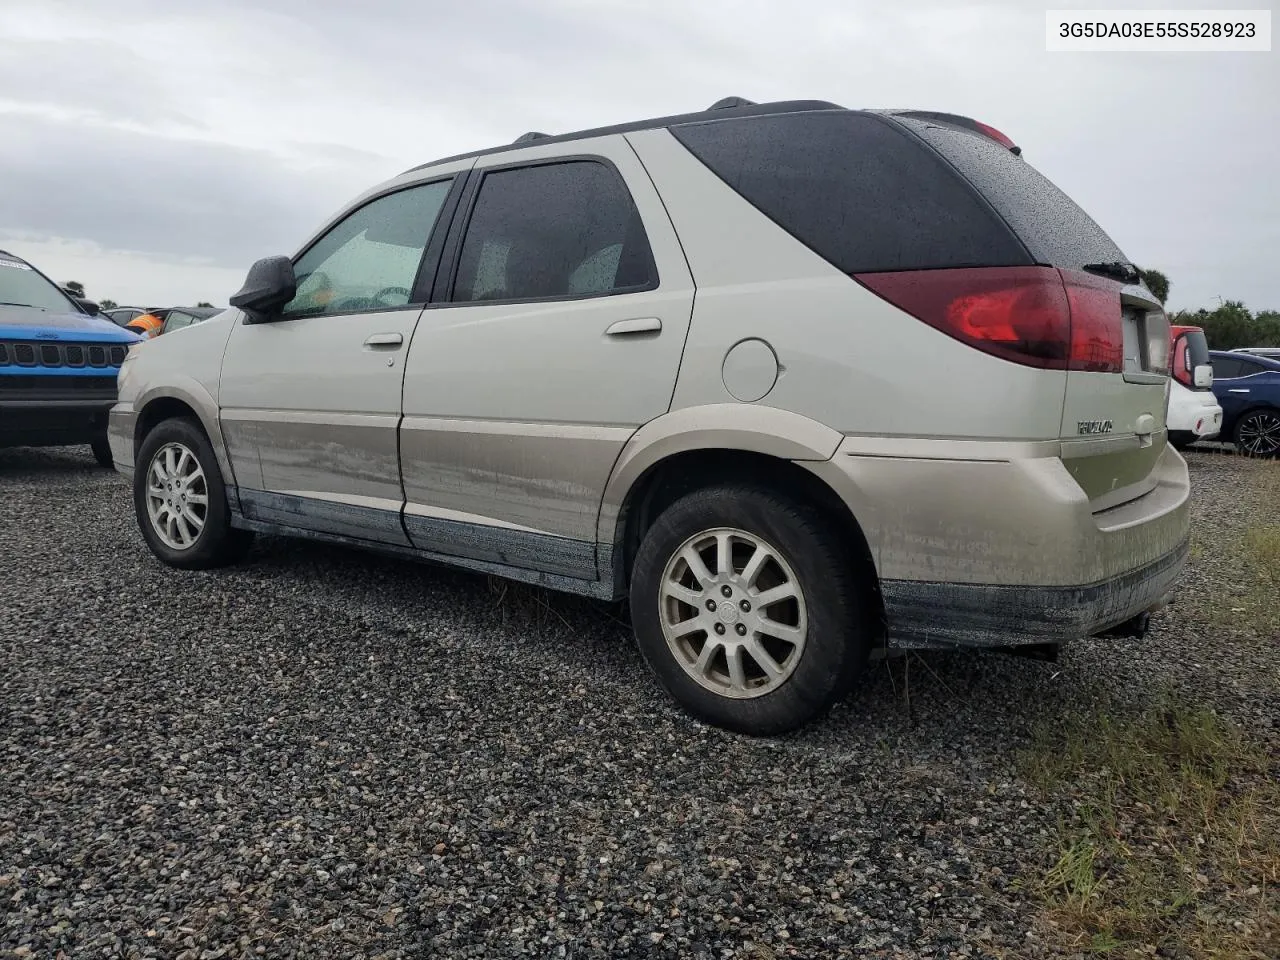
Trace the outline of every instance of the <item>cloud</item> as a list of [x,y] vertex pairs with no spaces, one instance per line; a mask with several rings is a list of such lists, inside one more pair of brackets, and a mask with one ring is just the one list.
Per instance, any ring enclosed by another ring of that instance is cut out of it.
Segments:
[[368,158],[363,164],[337,163],[320,151],[312,161],[228,145],[173,138],[93,125],[75,125],[29,116],[6,117],[4,145],[0,150],[0,182],[5,196],[3,229],[11,233],[89,241],[107,248],[146,254],[159,261],[202,261],[215,266],[244,267],[259,255],[293,251],[334,209],[366,185]]
[[198,129],[202,124],[162,89],[157,89],[153,78],[140,68],[139,53],[126,45],[106,40],[92,40],[80,43],[52,40],[10,40],[0,44],[0,99],[21,108],[51,110],[83,119],[141,124],[170,124]]
[[[556,132],[699,109],[728,94],[758,99],[823,98],[853,106],[911,106],[970,114],[1005,130],[1025,147],[1027,158],[1083,205],[1136,261],[1171,274],[1174,306],[1200,306],[1220,294],[1280,307],[1280,281],[1272,263],[1280,207],[1272,160],[1280,151],[1280,60],[1273,54],[1048,54],[1044,49],[1044,9],[1006,2],[964,4],[733,0],[544,0],[427,4],[412,0],[226,0],[219,4],[181,0],[8,0],[0,18],[0,230],[98,245],[109,260],[115,251],[137,251],[156,265],[198,262],[240,268],[261,253],[293,251],[335,208],[377,181],[430,159],[507,142],[529,129]],[[135,277],[139,261],[131,256],[118,264],[122,276]]]

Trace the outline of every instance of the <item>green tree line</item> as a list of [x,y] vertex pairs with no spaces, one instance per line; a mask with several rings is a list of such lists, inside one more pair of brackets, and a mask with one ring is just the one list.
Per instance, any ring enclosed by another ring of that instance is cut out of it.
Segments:
[[[1202,326],[1210,349],[1229,350],[1239,347],[1264,346],[1280,347],[1280,311],[1266,310],[1254,314],[1241,301],[1225,300],[1214,310],[1205,309],[1176,311],[1170,315],[1170,322],[1176,325]],[[1145,284],[1162,303],[1166,302],[1171,284],[1166,275],[1157,270],[1142,270],[1142,276]]]

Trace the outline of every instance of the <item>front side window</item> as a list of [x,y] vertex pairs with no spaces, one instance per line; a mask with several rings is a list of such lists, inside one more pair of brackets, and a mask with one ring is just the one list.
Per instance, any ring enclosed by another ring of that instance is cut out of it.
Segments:
[[464,241],[452,299],[459,302],[529,300],[590,297],[651,289],[657,285],[656,271],[639,213],[620,175],[604,162],[581,160],[488,172],[481,185]]
[[72,303],[57,287],[25,262],[0,254],[0,305],[24,306],[57,313],[73,313],[78,311]]
[[420,263],[434,225],[452,182],[439,181],[385,195],[363,206],[338,223],[304,253],[293,266],[297,280],[297,295],[282,311],[285,317],[361,312],[408,306]]

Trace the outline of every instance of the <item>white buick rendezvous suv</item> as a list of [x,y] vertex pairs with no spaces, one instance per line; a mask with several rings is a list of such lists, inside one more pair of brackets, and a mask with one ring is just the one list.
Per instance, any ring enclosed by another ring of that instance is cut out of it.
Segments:
[[134,348],[121,373],[110,438],[116,466],[132,479],[137,518],[149,547],[165,564],[198,570],[238,560],[254,533],[308,536],[449,564],[600,598],[628,598],[638,643],[661,684],[694,715],[731,729],[769,735],[816,718],[864,672],[872,651],[948,647],[1052,648],[1085,635],[1139,632],[1173,587],[1187,552],[1189,474],[1166,437],[1169,322],[1135,268],[1093,220],[1033,168],[999,130],[952,114],[845,109],[826,102],[753,103],[729,99],[707,111],[558,136],[527,134],[512,144],[420,166],[365,193],[339,212],[292,256],[259,261],[222,316]]

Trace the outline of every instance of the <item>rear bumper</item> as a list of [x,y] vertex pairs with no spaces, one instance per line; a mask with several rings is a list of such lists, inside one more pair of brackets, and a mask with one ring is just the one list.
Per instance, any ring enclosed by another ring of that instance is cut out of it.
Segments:
[[106,430],[108,413],[113,400],[74,399],[0,400],[0,446],[52,446],[87,443],[101,435]]
[[1073,587],[1009,586],[886,581],[881,585],[892,646],[901,648],[986,647],[1064,642],[1101,633],[1168,602],[1186,561],[1187,541],[1154,562],[1109,580]]
[[863,528],[879,572],[890,646],[908,648],[1058,643],[1100,633],[1165,602],[1175,586],[1187,554],[1190,484],[1185,460],[1169,445],[1160,453],[1149,479],[1154,484],[1144,495],[1097,513],[1051,443],[906,442],[912,456],[877,455],[868,442],[849,438],[831,461],[806,465],[839,492]]
[[1180,386],[1172,391],[1166,417],[1167,428],[1170,434],[1184,440],[1209,439],[1218,435],[1221,431],[1223,412],[1213,393],[1204,391],[1192,391]]

